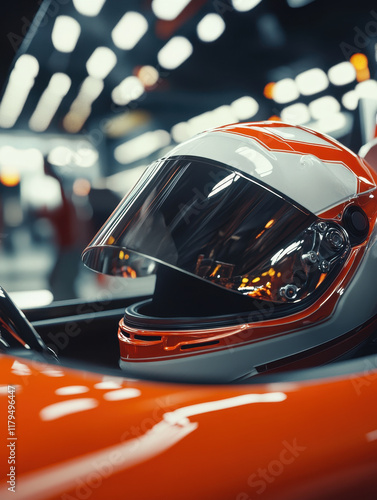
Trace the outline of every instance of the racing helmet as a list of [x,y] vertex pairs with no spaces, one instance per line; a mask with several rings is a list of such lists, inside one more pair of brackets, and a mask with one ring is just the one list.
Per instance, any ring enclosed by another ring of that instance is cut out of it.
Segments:
[[119,324],[120,365],[127,375],[190,382],[225,382],[242,380],[265,372],[323,364],[350,353],[370,337],[377,325],[377,209],[376,196],[377,172],[364,160],[330,137],[303,127],[270,121],[228,125],[204,132],[177,146],[168,154],[150,165],[131,191],[121,202],[83,253],[84,264],[97,272],[128,278],[156,275],[153,298],[129,306]]

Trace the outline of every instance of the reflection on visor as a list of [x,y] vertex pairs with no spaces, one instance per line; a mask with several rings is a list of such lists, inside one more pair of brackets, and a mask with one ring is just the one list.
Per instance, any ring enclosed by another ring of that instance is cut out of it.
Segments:
[[146,276],[155,273],[158,263],[163,263],[232,291],[258,299],[276,302],[299,301],[313,293],[323,282],[329,284],[351,249],[347,233],[338,224],[319,221],[316,217],[238,171],[210,161],[187,157],[168,160],[153,164],[132,191],[122,202],[83,254],[84,263],[95,271],[126,277]]

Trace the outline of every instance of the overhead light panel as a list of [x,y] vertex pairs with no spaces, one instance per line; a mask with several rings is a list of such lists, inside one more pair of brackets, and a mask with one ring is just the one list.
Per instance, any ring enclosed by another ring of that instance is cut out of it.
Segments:
[[138,77],[134,76],[130,76],[125,79],[116,87],[114,89],[112,93],[112,98],[115,104],[122,106],[122,105],[126,105],[130,102],[139,98],[144,92],[144,87]]
[[356,77],[356,71],[354,67],[350,62],[345,61],[331,67],[328,72],[328,76],[331,83],[338,86],[345,85],[354,81]]
[[240,12],[246,12],[251,10],[257,6],[261,1],[262,0],[232,0],[232,4],[235,10],[236,10]]
[[324,90],[328,87],[329,83],[328,77],[324,71],[319,68],[314,68],[303,72],[296,77],[296,81],[298,88],[302,95],[312,95],[320,92]]
[[30,91],[34,84],[35,78],[39,71],[39,64],[36,58],[28,54],[23,54],[17,61],[11,73],[2,99],[0,105],[0,126],[4,128],[9,128],[13,126],[21,113]]
[[86,66],[88,73],[91,77],[98,79],[105,79],[114,67],[117,61],[117,58],[115,54],[110,48],[101,46],[103,47],[97,47],[87,61]]
[[73,3],[76,9],[80,14],[91,17],[97,16],[101,10],[106,0],[73,0]]
[[160,19],[169,21],[175,19],[185,8],[189,4],[191,0],[174,0],[174,3],[170,0],[152,0],[152,5],[151,3],[152,10],[156,16]]
[[52,42],[56,50],[64,53],[68,53],[72,52],[75,48],[79,37],[81,32],[81,27],[77,20],[69,16],[62,15],[57,17],[54,24],[51,37],[52,37]]
[[143,134],[122,144],[115,149],[114,154],[115,158],[119,163],[126,164],[134,162],[140,159],[145,158],[156,151],[170,144],[171,140],[170,135],[166,130],[155,130]]
[[91,105],[100,95],[104,87],[104,83],[102,79],[97,79],[92,76],[88,76],[83,82],[77,97],[72,103],[69,111],[63,121],[63,125],[67,132],[74,133],[79,132],[90,115],[92,110]]
[[281,103],[285,103],[293,101],[299,97],[299,91],[296,83],[293,79],[289,78],[285,78],[275,83],[273,90],[273,98],[276,102]]
[[359,98],[357,93],[355,90],[351,90],[346,93],[342,96],[342,103],[345,108],[352,111],[356,109],[358,105],[358,100]]
[[145,66],[140,67],[137,72],[137,76],[145,88],[150,88],[157,84],[158,81],[160,77],[158,70],[154,67],[149,65],[145,65]]
[[328,95],[317,99],[313,101],[309,104],[309,109],[311,114],[314,119],[321,119],[333,114],[340,112],[341,108],[340,104],[335,97]]
[[259,105],[256,100],[249,96],[244,96],[232,102],[230,108],[231,106],[232,111],[236,116],[238,120],[244,120],[252,117],[256,115],[259,109]]
[[175,69],[180,66],[183,62],[189,58],[192,53],[193,49],[192,45],[188,39],[184,37],[180,36],[175,36],[169,40],[166,44],[158,53],[158,61],[161,66],[167,69],[171,70]]
[[372,79],[358,83],[355,87],[355,90],[358,97],[359,98],[371,99],[375,100],[377,95],[377,81]]
[[289,7],[294,8],[299,8],[307,5],[313,2],[315,0],[287,0],[287,3]]
[[124,15],[113,29],[111,34],[114,44],[119,48],[125,50],[132,50],[148,30],[148,22],[142,14],[133,11],[129,11]]
[[286,107],[281,111],[281,119],[285,122],[295,125],[299,125],[304,124],[310,121],[310,114],[309,109],[307,105],[303,103],[296,103]]
[[41,96],[36,108],[30,119],[29,124],[30,128],[35,131],[41,132],[47,129],[51,122],[62,100],[69,90],[71,85],[71,79],[65,73],[55,73],[51,78],[47,87]]
[[225,29],[225,23],[223,19],[220,15],[214,13],[210,13],[205,16],[197,25],[197,33],[199,38],[204,42],[212,42],[216,40],[221,36]]
[[310,127],[323,133],[329,134],[336,138],[343,136],[350,132],[352,125],[352,119],[349,113],[338,112],[310,124]]

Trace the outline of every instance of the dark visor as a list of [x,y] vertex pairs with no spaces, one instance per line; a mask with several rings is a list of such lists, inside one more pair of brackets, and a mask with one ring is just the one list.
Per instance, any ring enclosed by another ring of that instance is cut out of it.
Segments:
[[340,225],[325,222],[239,171],[212,161],[190,157],[180,157],[154,163],[150,166],[130,193],[120,204],[84,252],[83,257],[84,264],[96,271],[116,276],[135,277],[153,274],[160,262],[230,290],[264,300],[279,301],[298,301],[312,293],[329,276],[335,273],[349,252],[350,246],[347,234]]

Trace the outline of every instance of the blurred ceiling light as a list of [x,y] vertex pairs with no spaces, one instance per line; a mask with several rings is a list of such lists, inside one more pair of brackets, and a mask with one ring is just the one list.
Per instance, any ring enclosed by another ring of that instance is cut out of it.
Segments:
[[310,121],[310,115],[308,106],[303,103],[296,103],[286,107],[281,111],[281,119],[286,122],[291,124],[298,125],[304,124]]
[[339,112],[323,118],[316,122],[311,122],[310,127],[323,133],[329,134],[335,137],[339,137],[348,133],[349,133],[352,127],[352,118],[347,113]]
[[80,167],[87,168],[93,166],[97,161],[99,157],[98,151],[94,149],[87,147],[81,147],[75,152],[73,157],[74,161],[75,164]]
[[313,2],[315,0],[287,0],[287,3],[289,7],[294,8],[299,8],[309,4]]
[[210,13],[205,16],[197,25],[197,33],[199,38],[204,42],[213,42],[221,36],[225,29],[225,23],[221,16],[214,13]]
[[117,58],[115,54],[110,48],[102,46],[96,48],[87,61],[86,66],[89,75],[94,78],[100,79],[104,79],[111,71],[114,67],[117,61]]
[[354,110],[357,108],[358,102],[358,96],[355,90],[351,90],[343,95],[342,98],[342,103],[344,107],[350,110]]
[[44,289],[39,290],[21,291],[10,292],[9,294],[14,302],[17,304],[20,309],[24,309],[40,307],[51,304],[53,300],[53,295],[50,290]]
[[274,93],[274,89],[276,85],[276,83],[274,82],[270,82],[265,85],[263,93],[265,97],[269,99],[273,99]]
[[227,124],[236,122],[237,120],[236,116],[235,115],[234,110],[231,106],[227,105],[223,105],[216,108],[211,112],[211,118],[214,124],[217,124],[213,126],[216,126],[227,125]]
[[29,174],[30,173],[34,174],[37,171],[41,172],[43,169],[43,156],[40,150],[36,148],[22,149],[18,149],[11,146],[2,146],[0,149],[0,166],[13,166],[17,167],[19,171]]
[[134,76],[129,76],[122,81],[118,86],[114,88],[111,95],[114,103],[121,106],[126,105],[130,102],[139,98],[144,92],[144,87],[138,77]]
[[362,53],[356,53],[351,56],[350,61],[350,62],[356,70],[362,70],[368,67],[368,60],[366,55]]
[[47,87],[40,98],[36,108],[29,121],[29,125],[32,130],[39,132],[46,130],[50,124],[52,119],[60,105],[62,100],[69,90],[71,84],[71,80],[65,73],[55,73],[51,78]]
[[94,100],[98,98],[104,88],[104,82],[100,79],[96,78],[92,76],[87,76],[82,84],[77,98],[85,102],[91,104]]
[[140,68],[137,72],[137,76],[141,82],[144,87],[149,88],[155,86],[158,81],[160,76],[158,70],[154,67],[149,65],[145,65]]
[[373,99],[375,100],[377,97],[377,81],[375,80],[367,80],[357,84],[355,87],[355,91],[358,97],[358,98]]
[[145,124],[150,121],[151,117],[149,113],[144,110],[136,109],[137,110],[127,111],[115,116],[106,121],[103,127],[107,136],[113,138],[117,137],[121,137],[127,134],[132,130],[134,130],[138,127]]
[[189,137],[192,137],[198,133],[208,129],[227,124],[236,122],[237,120],[234,112],[231,107],[227,105],[224,105],[196,116],[188,120],[188,129]]
[[143,134],[122,144],[115,149],[114,154],[115,159],[120,163],[125,164],[131,163],[148,156],[158,150],[170,144],[171,140],[170,135],[166,130],[155,130]]
[[184,37],[180,36],[175,36],[168,41],[165,45],[158,53],[158,61],[161,66],[167,69],[172,70],[180,66],[185,60],[189,58],[192,53],[193,49],[192,45],[188,39]]
[[73,189],[73,193],[77,196],[84,197],[88,195],[90,193],[91,187],[89,180],[83,178],[79,178],[74,181],[72,189]]
[[81,32],[81,27],[77,20],[69,16],[58,16],[55,21],[51,35],[53,44],[56,50],[61,52],[68,53],[72,52],[75,48],[79,37]]
[[343,85],[350,83],[355,80],[356,76],[356,72],[354,66],[349,62],[345,61],[335,65],[329,69],[328,74],[329,79],[331,83],[338,86]]
[[296,82],[290,78],[284,78],[276,83],[273,89],[273,98],[276,102],[281,103],[286,103],[294,100],[299,97],[299,93]]
[[314,68],[303,72],[296,77],[296,81],[299,91],[304,95],[310,95],[321,92],[327,88],[329,84],[329,81],[325,72],[319,68]]
[[187,122],[180,122],[173,126],[171,130],[171,134],[173,139],[176,143],[180,143],[185,141],[189,139],[190,138],[189,129]]
[[152,10],[157,17],[163,20],[169,21],[175,19],[185,8],[189,4],[191,0],[174,0],[174,3],[170,0],[152,0],[152,5],[151,3]]
[[256,100],[249,96],[244,96],[232,102],[230,106],[233,112],[236,116],[238,120],[244,120],[252,117],[256,115],[259,109],[259,105]]
[[20,174],[18,170],[15,166],[9,165],[3,165],[0,170],[0,181],[4,186],[11,187],[17,186],[20,182]]
[[239,11],[240,12],[245,12],[249,11],[258,5],[261,1],[262,0],[232,0],[232,4],[235,10]]
[[125,50],[130,50],[135,47],[135,46],[148,30],[148,23],[144,16],[137,12],[129,11],[124,15],[113,29],[111,34],[114,44],[119,48]]
[[357,81],[361,82],[369,79],[370,77],[370,73],[368,65],[368,59],[366,55],[362,53],[357,53],[352,55],[350,59],[350,63],[352,64],[356,71],[356,77]]
[[62,167],[70,165],[72,162],[73,155],[73,151],[69,148],[65,146],[57,146],[51,150],[48,155],[48,160],[52,165]]
[[64,118],[63,121],[63,126],[67,132],[72,133],[76,133],[80,131],[91,113],[91,106],[87,104],[83,103],[79,105],[77,104],[72,110],[72,105],[70,110]]
[[102,8],[106,0],[73,0],[73,3],[76,9],[80,14],[85,15],[91,17],[98,15]]
[[21,113],[30,91],[34,84],[35,78],[39,70],[39,64],[36,58],[27,54],[23,54],[17,61],[11,73],[2,99],[0,105],[0,127],[9,128],[13,126]]
[[313,101],[309,104],[309,109],[311,114],[314,119],[320,119],[326,117],[335,113],[339,113],[341,108],[340,104],[335,97],[328,95],[317,99]]

